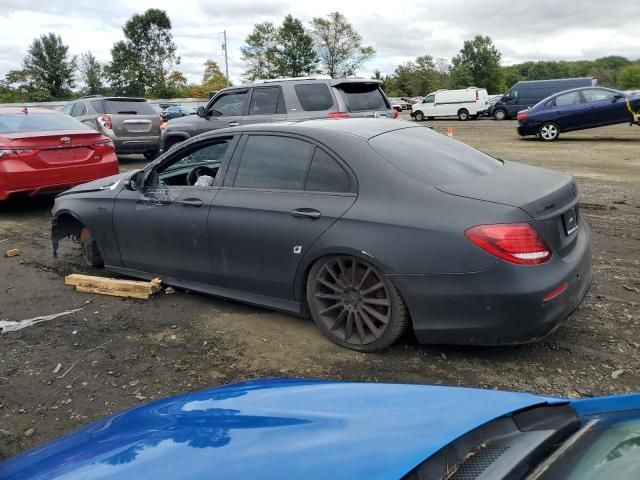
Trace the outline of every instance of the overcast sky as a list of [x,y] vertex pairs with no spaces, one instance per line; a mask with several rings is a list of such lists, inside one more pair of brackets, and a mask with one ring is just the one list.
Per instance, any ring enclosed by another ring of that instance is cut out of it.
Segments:
[[307,25],[310,19],[336,10],[342,12],[362,35],[365,43],[376,48],[376,57],[362,68],[361,74],[369,75],[377,68],[387,75],[399,64],[425,54],[449,59],[461,48],[463,41],[477,34],[489,34],[503,55],[503,64],[510,64],[528,60],[591,59],[608,55],[621,55],[636,59],[640,57],[638,30],[640,23],[640,6],[637,0],[535,0],[403,0],[399,1],[379,0],[356,1],[340,0],[304,1],[277,0],[53,0],[0,0],[0,76],[19,67],[30,41],[43,33],[54,32],[60,35],[74,56],[90,49],[103,63],[109,61],[112,43],[123,38],[122,27],[131,16],[152,7],[166,10],[172,21],[174,38],[182,61],[178,68],[193,82],[200,82],[203,63],[208,56],[223,65],[221,31],[227,30],[229,49],[229,67],[231,79],[238,84],[244,68],[239,49],[255,23],[270,21],[278,24],[289,12]]

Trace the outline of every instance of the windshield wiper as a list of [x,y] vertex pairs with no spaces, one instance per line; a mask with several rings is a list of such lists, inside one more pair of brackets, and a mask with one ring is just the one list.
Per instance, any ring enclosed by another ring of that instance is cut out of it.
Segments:
[[549,468],[556,461],[568,450],[598,422],[598,419],[592,419],[572,435],[555,451],[530,474],[526,478],[526,480],[538,480]]

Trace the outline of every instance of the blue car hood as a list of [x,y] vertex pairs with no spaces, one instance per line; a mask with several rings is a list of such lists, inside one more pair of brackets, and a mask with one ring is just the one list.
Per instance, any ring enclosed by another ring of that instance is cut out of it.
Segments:
[[179,479],[287,479],[291,478],[320,479],[398,479],[435,452],[468,431],[494,419],[534,405],[564,401],[527,394],[474,389],[431,386],[343,383],[301,380],[261,380],[206,390],[153,402],[95,422],[59,440],[27,452],[0,465],[0,478],[5,479]]

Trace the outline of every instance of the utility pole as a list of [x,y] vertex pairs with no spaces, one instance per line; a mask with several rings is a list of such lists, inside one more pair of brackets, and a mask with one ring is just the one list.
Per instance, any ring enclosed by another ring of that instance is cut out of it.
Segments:
[[223,31],[224,39],[224,44],[223,44],[225,60],[225,67],[226,83],[226,87],[230,86],[229,78],[228,63],[228,56],[227,41],[226,30]]

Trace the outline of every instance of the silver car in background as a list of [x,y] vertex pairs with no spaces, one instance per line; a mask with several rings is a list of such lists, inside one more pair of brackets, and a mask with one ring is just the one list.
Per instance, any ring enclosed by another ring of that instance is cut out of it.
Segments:
[[158,156],[160,148],[160,130],[161,118],[159,114],[144,98],[88,96],[69,103],[61,110],[78,119],[113,140],[117,154],[143,154],[149,160],[153,160]]

